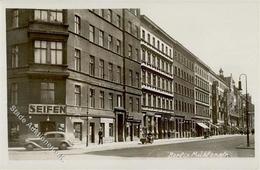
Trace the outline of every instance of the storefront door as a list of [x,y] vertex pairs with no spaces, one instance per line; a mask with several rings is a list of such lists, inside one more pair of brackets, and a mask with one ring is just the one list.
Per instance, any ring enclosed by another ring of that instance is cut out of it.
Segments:
[[55,131],[56,130],[56,126],[55,122],[49,121],[43,121],[45,122],[40,122],[40,129],[41,133],[43,133],[51,131]]
[[123,122],[124,120],[123,119],[123,115],[122,114],[118,114],[117,117],[117,122],[118,128],[117,126],[118,130],[118,142],[123,142],[123,131],[124,129],[123,124],[124,126]]
[[90,132],[90,141],[91,143],[95,143],[95,123],[90,123],[90,130],[89,128]]
[[80,140],[81,142],[82,138],[82,123],[80,122],[74,122],[74,134],[75,138]]

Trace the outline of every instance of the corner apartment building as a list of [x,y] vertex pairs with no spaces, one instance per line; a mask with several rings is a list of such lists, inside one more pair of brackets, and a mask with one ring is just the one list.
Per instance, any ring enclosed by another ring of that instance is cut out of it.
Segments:
[[157,139],[166,138],[174,136],[174,122],[173,113],[174,115],[173,106],[174,98],[173,89],[173,71],[172,73],[173,65],[173,50],[171,46],[171,38],[165,32],[146,16],[142,15],[141,18],[141,50],[142,62],[141,66],[142,70],[142,104],[143,122],[143,126],[147,128],[147,131],[154,134]]
[[[41,132],[52,131],[64,131],[74,136],[78,141],[89,144],[98,142],[98,131],[102,128],[104,136],[104,142],[112,142],[134,140],[138,138],[142,119],[141,108],[141,96],[140,73],[141,68],[140,57],[140,11],[136,9],[78,9],[60,10],[38,9],[9,9],[6,11],[7,43],[8,95],[8,107],[15,104],[18,110]],[[8,112],[8,123],[9,145],[17,145],[30,135],[28,128],[22,125],[16,117]]]
[[196,123],[193,119],[194,113],[195,104],[194,91],[194,67],[195,59],[191,53],[184,47],[178,42],[174,42],[173,45],[174,50],[173,55],[174,55],[173,59],[174,71],[174,97],[175,125],[176,133],[175,137],[188,137],[195,136],[194,132],[195,130]]

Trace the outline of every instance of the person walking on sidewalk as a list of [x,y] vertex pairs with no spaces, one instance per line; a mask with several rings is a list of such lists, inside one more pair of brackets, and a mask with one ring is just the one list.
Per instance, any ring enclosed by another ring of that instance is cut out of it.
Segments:
[[99,137],[99,144],[103,144],[103,131],[101,127],[98,133]]

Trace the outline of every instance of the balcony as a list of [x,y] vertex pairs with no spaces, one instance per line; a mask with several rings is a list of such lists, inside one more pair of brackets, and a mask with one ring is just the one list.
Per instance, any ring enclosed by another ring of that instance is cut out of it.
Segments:
[[30,37],[34,37],[37,38],[41,35],[44,34],[45,38],[53,39],[53,37],[54,35],[56,39],[67,39],[67,38],[69,35],[68,29],[68,25],[66,24],[61,23],[45,22],[33,20],[34,21],[30,21],[29,24],[28,32]]

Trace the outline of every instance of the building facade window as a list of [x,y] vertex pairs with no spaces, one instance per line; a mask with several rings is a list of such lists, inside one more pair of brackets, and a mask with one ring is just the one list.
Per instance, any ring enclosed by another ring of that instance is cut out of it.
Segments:
[[116,70],[117,76],[117,82],[120,83],[122,82],[121,77],[121,67],[119,66],[117,66],[117,72]]
[[116,20],[116,26],[119,27],[121,26],[121,19],[120,15],[117,15]]
[[110,9],[108,9],[107,18],[109,22],[112,22],[112,10]]
[[12,11],[12,27],[15,28],[19,27],[19,11],[16,9]]
[[76,71],[80,71],[81,69],[81,55],[80,50],[76,49],[75,48],[74,60],[74,64],[75,66],[74,67]]
[[139,98],[136,98],[136,111],[139,112],[140,112],[140,102]]
[[128,45],[128,57],[131,58],[132,58],[132,46],[130,45]]
[[89,25],[89,39],[91,42],[95,42],[95,27],[91,25]]
[[113,123],[109,123],[109,136],[112,137],[113,137]]
[[104,78],[104,60],[100,59],[99,62],[99,76],[100,78]]
[[143,92],[142,97],[142,105],[145,106],[146,106],[146,93]]
[[104,91],[100,91],[100,108],[104,108],[105,106],[104,107],[105,103],[104,99],[105,101],[104,96]]
[[13,68],[17,68],[19,65],[19,51],[18,46],[13,46],[11,49],[11,61],[12,59],[11,63],[12,61],[11,67]]
[[61,42],[54,42],[40,41],[36,40],[34,43],[34,59],[35,63],[44,64],[62,64],[62,53],[63,49],[62,44]]
[[80,106],[81,104],[81,87],[79,85],[75,85],[75,92],[74,90],[75,96],[75,106]]
[[132,86],[133,86],[133,71],[131,70],[129,70],[129,85]]
[[133,112],[133,98],[131,97],[129,97],[129,111],[132,112]]
[[132,33],[132,22],[130,21],[128,21],[128,30],[126,30],[130,33]]
[[55,93],[55,87],[54,83],[44,82],[43,82],[39,85],[41,85],[41,103],[48,104],[46,103],[53,104],[55,101],[55,96],[54,91]]
[[137,48],[135,49],[136,53],[136,61],[140,62],[139,49]]
[[116,45],[116,52],[119,54],[121,54],[121,41],[119,40],[117,40]]
[[112,50],[113,45],[112,36],[110,34],[108,37],[108,49],[111,50]]
[[121,95],[117,95],[117,107],[122,107],[122,96]]
[[74,17],[74,30],[76,34],[80,34],[80,33],[81,29],[80,31],[81,24],[80,17],[76,15]]
[[92,76],[96,75],[95,74],[95,60],[94,56],[90,56],[89,70],[89,74]]
[[95,90],[94,89],[90,89],[89,96],[89,101],[90,107],[94,108],[95,106]]
[[100,30],[99,31],[99,45],[102,46],[104,45],[104,32]]
[[113,81],[113,65],[114,64],[110,63],[108,65],[108,79],[111,81]]
[[45,10],[41,10],[38,9],[34,10],[34,19],[37,20],[48,22],[57,22],[62,23],[63,21],[63,14],[62,9]]
[[140,77],[139,72],[136,72],[136,87],[139,87],[140,85]]
[[108,106],[110,110],[113,110],[113,93],[109,93],[108,100]]
[[12,83],[11,86],[11,104],[17,105],[18,103],[18,84],[16,83]]

